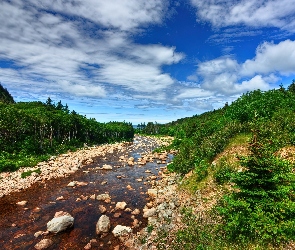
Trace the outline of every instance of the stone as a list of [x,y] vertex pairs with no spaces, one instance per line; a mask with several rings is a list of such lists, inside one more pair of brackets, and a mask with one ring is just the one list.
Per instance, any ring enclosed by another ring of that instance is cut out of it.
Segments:
[[25,201],[19,201],[21,202],[17,202],[16,204],[22,206],[24,206],[29,202]]
[[36,238],[37,238],[41,235],[43,235],[43,231],[39,231],[35,233],[34,236]]
[[118,209],[124,210],[125,209],[127,205],[126,202],[117,202],[115,209],[117,210]]
[[157,190],[155,189],[148,189],[147,194],[151,197],[156,197],[157,195]]
[[104,166],[100,169],[107,170],[111,170],[114,168],[110,165],[105,165],[107,164],[103,165]]
[[71,182],[66,186],[71,187],[72,187],[76,186],[76,182],[73,181]]
[[154,216],[156,213],[156,209],[154,208],[150,208],[152,209],[146,209],[144,212],[143,216],[144,218],[148,218]]
[[89,184],[86,182],[76,182],[76,185],[79,186],[87,186]]
[[140,214],[140,210],[139,209],[135,209],[131,214],[136,215]]
[[133,162],[134,162],[134,157],[130,157],[128,160],[128,161]]
[[54,242],[50,239],[43,239],[33,247],[35,247],[35,249],[46,249],[50,247],[53,243]]
[[104,201],[108,199],[112,199],[111,198],[109,194],[99,194],[101,195],[97,195],[96,199],[100,201]]
[[64,200],[64,197],[62,196],[58,197],[57,196],[56,200]]
[[117,225],[113,230],[112,232],[115,237],[118,237],[130,234],[132,231],[133,230],[129,227],[120,225]]
[[59,212],[57,212],[55,216],[52,220],[47,223],[47,230],[50,232],[54,233],[58,233],[67,229],[73,226],[74,224],[74,218],[69,214],[65,212],[61,211]]
[[99,219],[96,225],[96,234],[98,234],[107,233],[110,229],[111,225],[110,224],[110,220],[108,216],[104,215],[102,215]]
[[99,210],[102,214],[106,212],[107,210],[105,206],[101,205],[99,205]]
[[89,243],[83,248],[87,250],[91,249],[92,245],[91,247],[91,243]]
[[93,200],[97,199],[96,198],[96,195],[94,194],[89,197],[89,198]]

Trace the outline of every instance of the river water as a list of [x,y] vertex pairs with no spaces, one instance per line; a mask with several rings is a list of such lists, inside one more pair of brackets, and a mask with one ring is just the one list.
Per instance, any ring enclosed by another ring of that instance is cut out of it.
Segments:
[[[142,210],[149,199],[145,191],[150,187],[148,183],[144,184],[149,176],[154,175],[158,176],[158,172],[171,160],[172,156],[170,155],[165,164],[157,164],[156,159],[152,162],[149,162],[145,165],[128,166],[125,162],[119,161],[119,157],[123,154],[115,151],[111,154],[106,155],[106,158],[96,157],[93,163],[84,167],[69,177],[48,180],[44,183],[36,183],[29,188],[20,192],[13,193],[0,198],[0,243],[1,249],[35,249],[34,246],[42,239],[49,238],[55,243],[47,249],[83,249],[94,238],[97,242],[92,244],[92,249],[111,249],[120,244],[119,240],[110,233],[104,237],[97,235],[95,230],[97,221],[102,214],[98,208],[100,205],[104,205],[107,209],[106,215],[111,219],[111,230],[117,225],[132,226],[133,221],[131,212],[121,210],[119,211],[113,211],[116,203],[124,201],[132,211],[137,208],[141,210],[140,214],[135,216],[141,223],[138,228],[133,228],[133,232],[135,233],[147,225],[147,219],[142,217]],[[74,227],[63,232],[56,234],[42,235],[36,238],[34,234],[39,231],[46,231],[47,228],[46,223],[51,220],[57,211],[64,211],[69,213],[75,218]],[[125,156],[134,157],[136,161],[142,154],[150,152],[158,146],[157,141],[151,138],[136,136],[133,142],[126,146]],[[108,193],[111,197],[111,203],[90,199],[89,197],[94,194],[98,194]],[[85,182],[86,186],[67,187],[68,183],[72,181]],[[101,165],[106,164],[113,166],[113,170],[97,170],[96,168]],[[15,204],[24,200],[28,201],[27,206],[21,206]],[[135,180],[140,178],[144,179],[142,183]],[[61,196],[65,198],[62,200],[55,200]],[[148,169],[152,173],[145,173]],[[126,187],[129,185],[133,188],[131,189]],[[118,218],[118,212],[122,213]],[[77,198],[82,199],[77,202]]]

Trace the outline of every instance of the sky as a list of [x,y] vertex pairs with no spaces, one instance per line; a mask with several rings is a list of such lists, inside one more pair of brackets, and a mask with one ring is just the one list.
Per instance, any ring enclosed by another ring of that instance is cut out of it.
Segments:
[[126,121],[135,124],[142,122],[152,122],[165,123],[223,107],[226,102],[231,103],[244,93],[257,89],[264,91],[277,88],[281,85],[287,88],[295,77],[295,0],[126,0],[0,0],[0,82],[12,95],[16,101],[45,101],[49,97],[56,103],[60,100],[72,110],[101,122],[118,121]]

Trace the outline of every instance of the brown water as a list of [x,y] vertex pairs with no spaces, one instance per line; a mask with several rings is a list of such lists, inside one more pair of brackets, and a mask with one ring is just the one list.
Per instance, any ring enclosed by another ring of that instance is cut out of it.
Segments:
[[[110,233],[102,238],[95,233],[96,224],[101,214],[98,208],[99,205],[104,205],[107,209],[106,215],[110,217],[111,223],[111,230],[117,225],[132,226],[131,212],[117,211],[122,213],[118,219],[114,217],[115,212],[111,211],[119,201],[125,201],[131,210],[137,208],[141,210],[147,202],[149,198],[145,193],[149,187],[142,182],[137,182],[136,179],[141,178],[145,179],[153,173],[157,175],[160,168],[167,164],[156,164],[156,162],[150,162],[143,166],[136,165],[132,167],[127,166],[126,163],[119,161],[119,156],[123,155],[121,152],[115,152],[106,156],[107,160],[100,157],[94,158],[94,163],[84,167],[69,177],[54,179],[50,180],[45,183],[36,183],[29,188],[21,192],[8,195],[0,198],[0,243],[1,249],[34,249],[34,245],[44,238],[48,238],[52,239],[54,243],[49,249],[84,249],[84,246],[92,239],[96,239],[98,243],[92,244],[92,249],[112,249],[121,243]],[[45,236],[34,237],[34,233],[41,231],[46,231],[46,225],[54,216],[56,211],[64,211],[69,213],[75,218],[74,227],[66,231],[56,235],[52,234]],[[133,156],[136,160],[141,154],[152,150],[158,146],[155,140],[142,137],[135,137],[134,142],[127,146],[127,150],[124,155]],[[82,196],[98,195],[103,193],[109,193],[111,197],[112,202],[108,204],[102,201],[87,199],[88,200],[75,201]],[[137,232],[147,225],[147,219],[142,218],[142,214],[136,215],[136,219],[142,222],[139,228],[134,228],[132,232]],[[88,186],[72,187],[66,185],[71,181],[87,182]],[[113,165],[113,170],[97,170],[95,169],[99,164],[100,168],[104,164]],[[25,207],[16,205],[15,203],[23,200],[29,201]],[[64,196],[64,200],[57,201],[56,197]],[[134,190],[128,190],[126,185],[131,185]],[[144,173],[148,168],[152,173]],[[100,184],[106,181],[108,183],[104,185]],[[89,169],[89,173],[82,172]],[[117,176],[123,176],[119,180]],[[142,144],[144,145],[138,148]]]

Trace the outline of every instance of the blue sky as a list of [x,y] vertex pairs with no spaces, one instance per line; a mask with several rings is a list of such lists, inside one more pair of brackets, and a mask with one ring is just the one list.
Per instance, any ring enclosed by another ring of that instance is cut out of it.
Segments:
[[222,107],[227,102],[232,102],[243,93],[256,89],[266,90],[277,88],[282,83],[286,88],[295,77],[295,0],[185,0],[179,1],[157,0],[1,0],[0,8],[0,81],[11,93],[17,101],[46,101],[48,96],[56,102],[60,100],[79,113],[103,122],[124,120],[134,123],[154,121],[163,123]]

